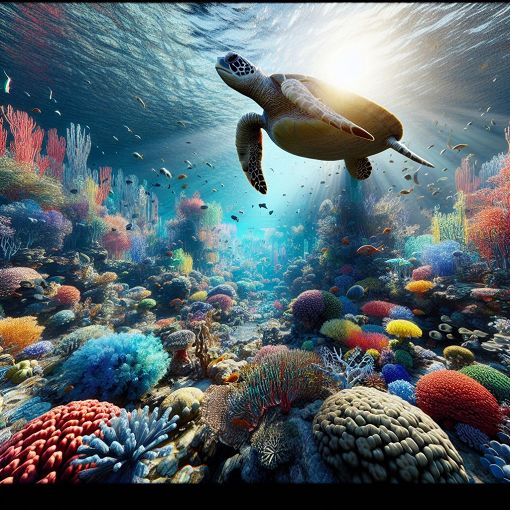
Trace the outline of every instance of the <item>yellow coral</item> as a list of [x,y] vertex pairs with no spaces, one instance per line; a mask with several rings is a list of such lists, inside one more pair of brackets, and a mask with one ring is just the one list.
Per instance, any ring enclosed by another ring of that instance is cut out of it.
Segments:
[[424,293],[428,291],[434,287],[434,285],[432,282],[425,280],[415,280],[417,281],[412,281],[407,284],[405,288],[409,291],[415,293],[420,294]]
[[191,255],[185,252],[184,251],[182,260],[180,264],[179,269],[183,274],[188,275],[193,269],[193,259]]
[[24,316],[26,317],[14,318],[7,318],[0,320],[0,340],[4,348],[10,348],[13,354],[16,355],[26,347],[37,341],[40,337],[45,328],[37,324],[37,318],[33,316]]
[[385,327],[386,332],[397,337],[402,338],[418,338],[422,336],[422,331],[417,325],[410,321],[404,320],[393,320],[387,323],[386,328]]
[[106,272],[99,275],[97,275],[93,282],[97,285],[105,285],[112,282],[116,281],[118,277],[116,273],[112,272]]
[[194,293],[189,297],[189,301],[193,302],[200,301],[205,301],[207,297],[207,291],[201,290],[203,291],[198,291]]
[[376,361],[379,359],[380,355],[379,351],[376,349],[367,349],[366,353],[368,354]]
[[474,353],[470,350],[461,346],[453,345],[447,347],[443,350],[443,354],[446,359],[452,366],[452,368],[458,369],[471,364],[475,359]]

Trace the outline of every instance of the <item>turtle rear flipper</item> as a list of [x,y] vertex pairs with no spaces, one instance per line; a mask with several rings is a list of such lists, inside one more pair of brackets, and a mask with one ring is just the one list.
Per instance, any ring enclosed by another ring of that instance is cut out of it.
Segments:
[[372,170],[372,166],[368,158],[362,158],[358,159],[346,159],[345,162],[348,171],[352,177],[359,180],[363,180],[368,178],[371,174]]
[[262,156],[262,135],[261,128],[265,125],[263,117],[254,113],[249,113],[242,116],[237,125],[236,144],[238,155],[242,168],[251,185],[258,191],[263,194],[267,194],[267,185],[264,178],[261,166]]

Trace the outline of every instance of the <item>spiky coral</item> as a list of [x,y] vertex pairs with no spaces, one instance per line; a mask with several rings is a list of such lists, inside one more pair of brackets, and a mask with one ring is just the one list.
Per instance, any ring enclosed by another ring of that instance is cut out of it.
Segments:
[[102,435],[102,439],[95,434],[83,436],[82,440],[83,444],[78,448],[77,452],[80,458],[73,461],[73,465],[86,467],[79,472],[79,480],[94,481],[102,481],[110,483],[136,483],[145,482],[150,468],[144,461],[153,459],[167,455],[172,451],[172,445],[162,448],[155,448],[167,440],[170,432],[176,428],[176,423],[179,419],[178,415],[168,419],[173,408],[169,407],[158,419],[159,410],[157,407],[149,416],[149,409],[147,405],[141,410],[134,410],[129,413],[123,408],[119,416],[112,419],[109,426],[103,421],[99,426]]
[[362,313],[369,316],[380,318],[388,317],[390,312],[396,305],[392,303],[378,300],[373,300],[375,301],[370,301],[364,304],[361,308]]
[[15,434],[5,443],[0,446],[0,483],[50,483],[70,481],[75,481],[77,473],[84,467],[78,465],[73,465],[73,461],[77,456],[77,450],[81,444],[83,436],[89,434],[99,434],[99,424],[106,419],[108,424],[111,416],[119,413],[120,409],[111,403],[94,400],[72,402],[63,406],[59,406],[36,418],[24,426],[22,430]]
[[410,321],[404,320],[391,320],[386,326],[386,332],[390,334],[399,338],[418,338],[422,336],[422,330],[415,324]]
[[45,328],[37,324],[37,318],[33,316],[23,316],[25,317],[13,318],[7,318],[0,320],[0,337],[2,346],[9,349],[15,355],[21,351],[26,347],[32,344],[38,340]]
[[503,373],[496,369],[487,365],[478,364],[464,367],[459,371],[478,382],[488,390],[501,402],[506,400],[510,400],[510,378]]
[[324,322],[320,330],[320,333],[336,341],[345,342],[351,334],[361,332],[361,327],[351,321],[344,319],[331,319],[331,320]]
[[378,352],[389,345],[389,339],[384,334],[365,332],[361,330],[354,330],[349,333],[346,340],[344,342],[347,347],[351,348],[358,347],[364,351],[374,349]]
[[397,380],[388,384],[388,393],[395,395],[399,397],[413,405],[417,404],[416,403],[416,394],[414,386],[410,383],[404,380]]
[[55,300],[62,305],[68,305],[72,306],[79,302],[81,296],[80,292],[76,287],[68,285],[63,285],[59,287],[55,296]]

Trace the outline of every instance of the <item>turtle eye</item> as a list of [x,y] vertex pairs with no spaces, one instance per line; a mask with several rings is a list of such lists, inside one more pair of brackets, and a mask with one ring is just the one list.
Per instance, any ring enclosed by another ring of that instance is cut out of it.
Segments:
[[236,60],[238,56],[236,53],[231,52],[227,54],[225,58],[227,63],[231,63],[235,61]]

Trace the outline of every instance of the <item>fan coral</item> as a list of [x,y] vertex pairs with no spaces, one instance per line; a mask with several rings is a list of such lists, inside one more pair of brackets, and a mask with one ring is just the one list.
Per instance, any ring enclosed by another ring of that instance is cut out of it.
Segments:
[[351,321],[344,319],[332,319],[323,323],[323,324],[320,330],[320,333],[336,341],[345,342],[350,335],[355,332],[361,332],[361,327]]
[[42,357],[49,353],[53,350],[53,346],[52,342],[48,341],[39,341],[35,343],[30,345],[29,345],[22,350],[18,357],[20,359],[37,359]]
[[0,319],[0,339],[2,347],[10,349],[13,355],[16,355],[26,347],[31,344],[39,340],[40,337],[45,328],[37,324],[37,318],[33,316],[23,316],[25,317]]
[[502,419],[501,410],[495,397],[485,388],[473,379],[462,373],[450,370],[439,370],[421,377],[416,385],[417,405],[436,421],[450,427],[456,422],[466,423],[479,429],[490,436],[494,436]]
[[362,313],[369,316],[380,318],[388,317],[390,312],[396,305],[385,301],[380,301],[376,300],[374,301],[370,301],[364,304],[361,308]]
[[10,297],[20,286],[20,282],[25,281],[31,281],[42,279],[42,276],[36,271],[30,268],[22,267],[14,267],[8,268],[0,269],[0,298]]
[[162,457],[170,454],[172,450],[172,445],[161,448],[155,448],[167,440],[171,431],[175,429],[179,416],[168,419],[172,410],[170,406],[158,419],[159,410],[157,407],[149,416],[149,409],[146,405],[142,410],[134,410],[129,413],[123,408],[119,416],[111,419],[111,425],[101,422],[99,427],[102,434],[101,438],[94,434],[83,436],[81,445],[77,451],[80,458],[74,460],[72,465],[85,466],[78,475],[80,480],[93,481],[104,481],[110,483],[135,483],[146,482],[146,477],[149,472],[149,467],[144,461]]
[[227,295],[223,294],[217,294],[207,298],[206,302],[214,306],[216,305],[220,308],[223,313],[227,313],[231,309],[233,305],[233,301],[231,297]]
[[478,382],[493,394],[498,401],[502,402],[506,400],[510,400],[510,378],[498,370],[487,365],[479,364],[476,365],[466,366],[459,371]]
[[413,365],[413,359],[410,353],[407,351],[403,349],[397,349],[394,351],[395,355],[395,363],[401,365],[408,370],[412,369]]
[[242,382],[237,385],[229,396],[229,416],[232,424],[246,430],[251,431],[257,427],[260,420],[268,410],[274,407],[280,407],[283,413],[288,413],[295,401],[310,402],[315,400],[319,397],[323,390],[326,378],[316,366],[321,361],[317,354],[296,349],[291,351],[278,353],[267,357],[261,363],[249,366],[246,370],[242,370]]
[[194,293],[189,297],[189,301],[193,302],[197,302],[198,301],[202,302],[206,300],[208,295],[207,292],[208,291],[202,290]]
[[460,439],[471,447],[478,451],[483,451],[483,446],[489,443],[490,439],[487,435],[478,429],[469,425],[463,423],[459,423],[455,425],[455,431]]
[[466,348],[460,346],[454,345],[446,347],[443,351],[443,355],[449,364],[452,369],[457,370],[471,364],[475,359],[473,352]]
[[79,302],[81,296],[80,292],[76,287],[67,285],[63,285],[58,288],[57,293],[55,296],[55,299],[59,304],[72,306]]
[[70,481],[75,481],[77,473],[84,467],[72,463],[77,456],[77,450],[82,443],[82,436],[89,434],[99,434],[99,424],[105,420],[109,423],[110,416],[119,414],[120,408],[108,402],[99,402],[95,400],[73,401],[66,405],[56,407],[25,425],[22,430],[13,435],[8,441],[0,446],[0,483],[16,483],[20,482],[29,483],[50,483]]
[[388,393],[395,395],[401,398],[412,405],[416,405],[416,396],[415,389],[413,385],[407,381],[403,380],[397,380],[388,384]]
[[430,290],[435,286],[432,282],[425,280],[413,280],[408,283],[405,287],[407,291],[418,294],[424,294]]
[[370,349],[374,349],[379,352],[389,345],[389,340],[384,334],[367,332],[360,330],[354,330],[349,333],[344,343],[347,347],[351,348],[358,347],[362,349],[362,351],[366,351]]
[[411,320],[415,318],[414,314],[413,314],[412,310],[405,306],[396,305],[396,306],[392,308],[389,314],[389,318],[393,320],[399,320],[397,319],[406,320]]
[[133,400],[141,396],[158,382],[165,374],[169,365],[169,358],[160,341],[151,335],[146,336],[139,333],[121,333],[103,336],[85,344],[72,354],[70,358],[65,361],[62,367],[63,381],[66,386],[70,384],[75,387],[67,394],[68,398],[93,397],[99,397],[108,400]]
[[390,334],[399,338],[418,338],[422,336],[422,330],[415,324],[407,320],[391,320],[386,326],[386,332]]
[[396,364],[385,364],[382,369],[382,374],[387,384],[399,380],[410,381],[410,376],[406,369],[402,365]]
[[292,305],[292,312],[295,319],[307,325],[313,326],[318,323],[325,309],[325,305],[322,293],[318,290],[308,290],[301,293],[295,300]]
[[417,281],[422,280],[426,280],[432,277],[433,269],[432,271],[432,266],[428,265],[424,265],[426,266],[421,266],[413,270],[412,275],[412,280]]
[[422,411],[399,398],[368,387],[360,386],[338,392],[325,400],[313,420],[313,433],[322,458],[330,467],[341,481],[358,483],[365,482],[432,482],[464,483],[468,480],[461,457],[455,449],[445,432]]

